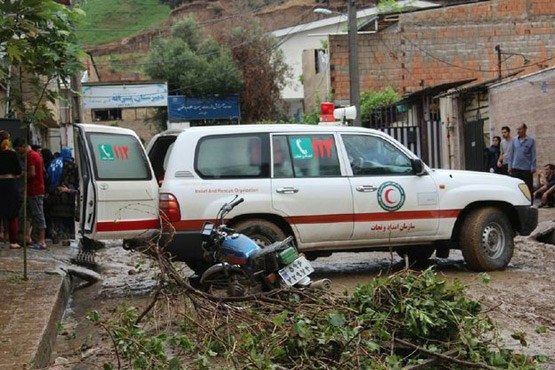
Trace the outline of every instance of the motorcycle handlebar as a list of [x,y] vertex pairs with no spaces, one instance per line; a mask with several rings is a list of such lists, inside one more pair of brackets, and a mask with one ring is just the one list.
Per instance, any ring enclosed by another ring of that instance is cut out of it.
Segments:
[[238,198],[225,205],[224,207],[224,211],[228,212],[230,211],[238,205],[244,201],[244,198]]
[[244,198],[239,198],[233,201],[229,204],[230,209],[232,209],[244,201]]

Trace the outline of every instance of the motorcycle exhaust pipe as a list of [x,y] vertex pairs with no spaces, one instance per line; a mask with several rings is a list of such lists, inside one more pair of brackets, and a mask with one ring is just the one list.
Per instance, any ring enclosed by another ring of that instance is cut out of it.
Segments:
[[319,279],[321,280],[313,281],[309,286],[310,288],[315,289],[327,291],[330,291],[331,289],[331,280],[327,279]]

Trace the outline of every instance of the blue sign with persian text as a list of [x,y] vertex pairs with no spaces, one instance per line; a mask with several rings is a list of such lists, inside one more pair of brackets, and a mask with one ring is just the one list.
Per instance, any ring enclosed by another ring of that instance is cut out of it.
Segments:
[[170,122],[178,122],[198,120],[223,119],[240,119],[239,98],[236,94],[231,96],[219,97],[196,98],[181,96],[168,96],[168,118]]

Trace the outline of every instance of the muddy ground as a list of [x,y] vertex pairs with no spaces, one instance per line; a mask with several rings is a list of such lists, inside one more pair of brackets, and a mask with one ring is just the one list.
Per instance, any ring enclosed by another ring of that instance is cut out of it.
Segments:
[[[487,285],[483,284],[482,275],[466,270],[460,251],[453,251],[448,259],[431,259],[429,263],[435,265],[438,272],[450,279],[461,279],[466,285],[468,294],[483,303],[484,308],[499,325],[506,342],[506,346],[528,354],[542,354],[553,358],[552,362],[545,365],[545,369],[555,369],[555,312],[553,308],[555,284],[555,245],[540,242],[528,237],[517,237],[513,259],[506,270],[489,273],[490,281]],[[104,281],[88,286],[82,286],[75,291],[59,331],[56,347],[52,357],[53,363],[51,370],[101,368],[111,350],[105,334],[90,325],[83,315],[94,309],[106,314],[113,307],[122,301],[144,308],[150,301],[149,294],[156,283],[152,278],[155,271],[149,260],[136,253],[127,252],[116,246],[102,249],[97,256]],[[351,291],[357,284],[366,282],[379,274],[385,274],[402,269],[405,263],[397,256],[386,253],[337,253],[330,257],[318,259],[313,262],[316,277],[329,277],[333,283],[333,290],[338,292]],[[555,208],[540,210],[540,229],[553,227],[555,220]],[[523,347],[515,340],[510,338],[510,333],[521,332],[526,333],[527,347]],[[183,274],[190,274],[189,269],[183,268]],[[545,329],[545,333],[537,333],[538,329]]]

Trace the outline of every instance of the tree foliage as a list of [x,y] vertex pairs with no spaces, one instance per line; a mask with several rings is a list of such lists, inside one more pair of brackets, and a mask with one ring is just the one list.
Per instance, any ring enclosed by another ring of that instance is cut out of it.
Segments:
[[280,104],[280,90],[286,85],[286,78],[290,77],[290,68],[285,62],[283,54],[279,48],[276,39],[264,32],[256,21],[251,20],[236,28],[224,36],[223,42],[231,48],[234,58],[242,68],[244,79],[244,87],[240,99],[241,104],[242,120],[248,123],[272,119],[280,119],[283,114]]
[[214,95],[226,95],[240,92],[242,85],[242,74],[233,59],[229,49],[221,46],[213,39],[204,35],[193,17],[188,17],[173,25],[170,39],[158,38],[154,40],[146,61],[145,71],[152,79],[167,80],[170,95],[182,95],[192,97]]
[[388,86],[382,91],[367,91],[361,95],[361,116],[363,121],[369,121],[372,110],[386,105],[391,104],[399,100],[399,96],[392,88]]
[[67,85],[71,78],[83,68],[79,60],[83,53],[78,45],[74,30],[75,26],[85,15],[79,8],[70,9],[51,0],[12,0],[3,2],[0,6],[0,81],[4,89],[10,88],[10,93],[6,100],[12,109],[12,113],[26,123],[41,123],[50,118],[52,113],[46,102],[54,103],[60,97],[58,84]]

